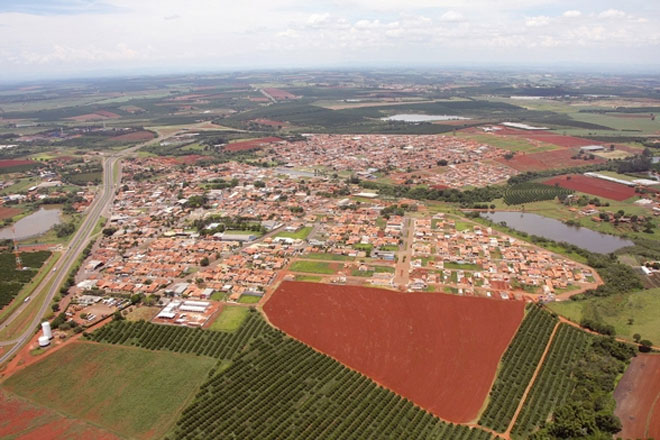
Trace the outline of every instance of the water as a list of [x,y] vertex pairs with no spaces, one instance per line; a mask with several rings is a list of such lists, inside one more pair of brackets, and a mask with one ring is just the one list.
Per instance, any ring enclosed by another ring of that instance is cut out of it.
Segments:
[[381,120],[390,121],[417,122],[439,121],[462,120],[468,120],[472,118],[450,115],[437,115],[415,114],[397,114],[389,117],[381,118]]
[[12,239],[21,240],[37,236],[46,232],[60,222],[60,217],[61,211],[58,209],[50,209],[40,208],[39,210],[17,221],[13,226],[15,233],[12,230],[12,226],[6,227],[0,230],[0,239]]
[[587,250],[593,252],[606,254],[627,246],[635,245],[632,241],[611,235],[597,232],[586,228],[567,225],[560,221],[532,213],[508,212],[488,212],[481,215],[496,223],[506,222],[507,226],[516,230],[539,236],[559,242],[566,242]]

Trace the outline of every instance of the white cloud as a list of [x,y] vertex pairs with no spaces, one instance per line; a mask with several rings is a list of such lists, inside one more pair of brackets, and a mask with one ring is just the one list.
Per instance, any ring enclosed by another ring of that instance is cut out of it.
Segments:
[[178,0],[103,0],[112,6],[109,11],[51,15],[3,12],[0,2],[0,79],[38,72],[80,72],[90,68],[128,70],[149,66],[197,69],[294,66],[397,60],[401,65],[434,62],[452,63],[493,60],[514,63],[537,59],[548,61],[570,58],[582,61],[610,61],[613,53],[631,60],[655,60],[660,52],[660,11],[646,6],[650,0],[629,0],[625,8],[635,8],[636,16],[614,9],[589,14],[581,2],[582,11],[559,8],[553,0],[501,0],[494,6],[492,0],[459,1],[455,0],[367,0],[327,0],[320,9],[311,2],[297,0],[222,2],[215,0],[189,0],[185,3]]
[[459,22],[464,20],[464,15],[459,12],[456,11],[450,10],[441,15],[440,20],[440,21],[447,22]]
[[530,17],[525,20],[525,26],[530,27],[539,27],[548,25],[550,22],[550,17],[546,16],[538,16],[534,17]]
[[620,10],[614,9],[609,9],[602,12],[597,16],[600,18],[616,18],[625,17],[626,13]]
[[565,17],[570,18],[576,18],[581,16],[582,15],[581,11],[577,10],[568,10],[561,14]]

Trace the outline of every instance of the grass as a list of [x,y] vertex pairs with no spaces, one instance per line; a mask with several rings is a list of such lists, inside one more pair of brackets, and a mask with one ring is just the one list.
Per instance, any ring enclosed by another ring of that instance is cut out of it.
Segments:
[[249,311],[248,307],[232,306],[224,306],[221,313],[211,325],[210,330],[232,332],[238,329],[246,318]]
[[329,253],[312,253],[304,255],[304,258],[309,259],[321,260],[336,261],[353,261],[354,257]]
[[259,302],[261,298],[262,297],[251,295],[241,295],[241,296],[238,301],[239,303],[246,304],[254,304]]
[[156,316],[160,309],[157,307],[150,307],[144,306],[142,307],[134,307],[132,311],[128,312],[126,316],[125,316],[127,320],[132,321],[137,321],[141,320],[150,321]]
[[295,281],[308,282],[321,282],[323,277],[311,275],[295,275]]
[[75,342],[10,377],[4,384],[12,392],[71,416],[81,418],[128,437],[160,437],[166,433],[186,404],[206,378],[206,374],[216,363],[215,359],[167,352],[156,352],[138,348]]
[[478,142],[486,144],[509,151],[518,152],[535,153],[557,149],[556,146],[546,143],[539,143],[538,146],[526,139],[521,137],[505,136],[507,137],[485,134],[483,135],[470,135],[469,138]]
[[447,269],[469,270],[479,271],[484,269],[483,268],[482,266],[478,264],[473,264],[467,263],[463,264],[451,262],[445,262],[443,266]]
[[[596,297],[581,301],[566,301],[549,303],[548,307],[553,311],[577,323],[584,318],[590,319],[614,326],[618,336],[627,339],[632,340],[633,335],[637,333],[641,335],[643,339],[648,339],[656,344],[660,342],[660,288],[655,288],[638,292],[619,294],[602,298]],[[632,319],[632,324],[629,324],[629,319]]]
[[312,230],[312,227],[304,227],[292,232],[286,232],[288,231],[281,232],[276,235],[276,239],[278,237],[296,239],[305,240]]
[[335,272],[329,263],[325,262],[305,261],[296,261],[290,266],[290,270],[294,272],[312,273],[321,274],[334,274]]

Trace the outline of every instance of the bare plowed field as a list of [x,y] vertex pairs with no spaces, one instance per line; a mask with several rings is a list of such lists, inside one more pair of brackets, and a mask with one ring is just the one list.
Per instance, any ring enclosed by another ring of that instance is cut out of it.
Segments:
[[564,175],[554,177],[543,182],[545,185],[553,185],[558,184],[562,187],[589,194],[614,200],[621,201],[634,196],[635,194],[634,188],[621,184],[583,175],[572,175],[568,176]]
[[616,405],[615,413],[621,420],[624,429],[615,436],[626,439],[647,438],[660,438],[660,355],[641,355],[633,359],[621,380],[618,384],[614,394]]
[[476,417],[492,385],[499,360],[517,329],[523,316],[524,303],[432,293],[406,293],[355,286],[343,286],[296,282],[283,282],[263,308],[272,323],[295,338],[329,355],[440,417],[453,422],[469,422]]

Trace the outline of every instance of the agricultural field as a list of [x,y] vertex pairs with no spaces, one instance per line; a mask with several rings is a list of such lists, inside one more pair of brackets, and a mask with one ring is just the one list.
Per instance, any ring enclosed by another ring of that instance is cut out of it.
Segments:
[[525,439],[550,417],[553,411],[560,407],[574,390],[578,379],[573,373],[577,362],[583,359],[590,337],[587,333],[566,324],[560,324],[557,332],[551,343],[549,351],[537,376],[512,429],[513,438]]
[[642,339],[648,339],[655,343],[660,343],[660,288],[648,290],[617,294],[602,298],[593,298],[577,301],[565,301],[548,303],[548,307],[553,311],[577,323],[583,319],[587,319],[614,327],[617,336],[632,341],[635,334],[641,335]]
[[55,440],[65,438],[71,440],[87,440],[91,438],[101,440],[119,440],[118,436],[89,423],[64,416],[54,410],[34,404],[5,390],[0,387],[0,413],[3,417],[0,427],[0,438],[15,438],[41,440]]
[[364,374],[443,419],[455,422],[468,422],[476,417],[489,390],[500,358],[514,334],[523,315],[523,303],[442,294],[404,293],[372,288],[326,285],[313,283],[283,282],[263,308],[270,321],[278,328]]
[[577,149],[567,148],[561,148],[554,150],[530,154],[522,153],[517,153],[510,159],[503,158],[497,159],[497,161],[521,172],[568,168],[589,165],[606,163],[605,159],[596,157],[593,159],[586,160],[581,158],[573,158],[577,153]]
[[557,321],[550,314],[535,306],[530,306],[523,321],[514,338],[502,358],[495,383],[490,391],[488,404],[479,420],[479,425],[494,429],[499,432],[504,432],[511,422],[515,412],[546,347]]
[[569,189],[530,182],[507,186],[503,196],[504,202],[508,205],[517,205],[546,200],[553,200],[558,197],[567,195],[572,193],[573,191]]
[[76,342],[62,348],[39,362],[29,366],[10,377],[2,385],[12,392],[66,414],[88,421],[124,436],[142,438],[163,435],[172,424],[188,398],[192,397],[216,361],[210,358],[162,352],[151,352],[143,349]]
[[625,438],[660,438],[660,406],[658,402],[660,398],[660,355],[653,354],[640,355],[633,359],[630,365],[617,385],[614,395],[616,402],[616,408],[615,413],[622,422],[623,430],[616,435]]
[[152,350],[171,350],[202,353],[224,360],[210,374],[198,393],[166,436],[173,439],[185,439],[193,435],[202,438],[254,438],[275,439],[287,437],[329,439],[347,435],[404,438],[491,440],[492,435],[480,429],[444,423],[428,412],[328,357],[270,327],[254,310],[236,333],[223,333],[213,331],[124,321],[114,322],[100,329],[89,337],[100,342],[144,346]]
[[618,201],[622,201],[630,198],[636,195],[634,188],[622,184],[577,174],[571,175],[557,176],[542,182],[547,185],[558,185],[564,188],[601,197]]
[[46,251],[36,251],[38,252],[22,253],[20,254],[22,266],[27,269],[20,271],[17,267],[17,262],[14,253],[8,252],[0,253],[0,309],[8,305],[27,283],[28,284],[37,274],[39,269],[50,256],[52,252]]

